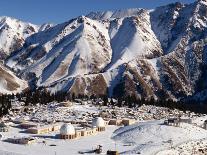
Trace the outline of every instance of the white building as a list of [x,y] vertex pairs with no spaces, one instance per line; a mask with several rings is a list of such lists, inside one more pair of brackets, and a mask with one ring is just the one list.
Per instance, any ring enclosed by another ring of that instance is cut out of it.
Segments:
[[60,129],[60,138],[63,139],[75,139],[76,138],[76,134],[74,126],[71,124],[63,124]]
[[105,122],[102,117],[96,117],[98,118],[94,118],[92,121],[92,127],[94,128],[98,128],[98,132],[105,131]]

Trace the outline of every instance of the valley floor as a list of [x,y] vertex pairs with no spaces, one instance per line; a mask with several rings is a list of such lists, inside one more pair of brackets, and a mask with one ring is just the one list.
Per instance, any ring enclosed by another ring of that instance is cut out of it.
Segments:
[[[207,130],[203,129],[201,125],[202,125],[205,120],[207,120],[207,116],[203,115],[204,116],[197,116],[192,118],[192,124],[181,123],[179,127],[169,126],[163,124],[165,119],[154,119],[144,120],[138,120],[135,124],[128,126],[107,126],[105,132],[101,132],[94,136],[89,136],[78,139],[72,140],[64,140],[56,139],[55,136],[59,132],[53,132],[49,134],[39,135],[34,135],[25,133],[23,129],[19,128],[14,123],[10,128],[10,132],[0,133],[3,137],[0,141],[0,155],[68,155],[77,155],[81,152],[89,152],[97,147],[97,145],[102,145],[104,154],[106,154],[106,150],[118,150],[120,154],[127,154],[131,155],[135,154],[152,155],[191,155],[193,151],[197,155],[206,154],[207,142]],[[23,145],[13,144],[3,141],[8,138],[21,137],[28,137],[28,136],[37,138],[37,143],[30,145]],[[95,107],[90,107],[86,106],[87,110],[76,105],[73,110],[81,111],[81,115],[85,112],[91,111],[93,113],[99,110]],[[145,113],[145,117],[151,114],[142,110],[143,113]],[[44,140],[47,143],[43,143]],[[159,111],[159,108],[156,109]]]

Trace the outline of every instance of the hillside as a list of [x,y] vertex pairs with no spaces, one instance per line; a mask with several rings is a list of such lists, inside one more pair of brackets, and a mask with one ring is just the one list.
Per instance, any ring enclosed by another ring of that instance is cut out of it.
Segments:
[[10,71],[1,64],[0,65],[0,91],[1,89],[0,93],[18,93],[22,91],[28,87],[27,82],[22,80],[18,78]]
[[21,78],[26,80],[32,85],[45,88],[54,93],[60,91],[65,91],[79,95],[94,95],[125,96],[132,95],[141,98],[170,98],[175,100],[185,98],[188,96],[196,96],[205,98],[206,86],[206,75],[205,71],[206,65],[206,43],[207,5],[207,1],[200,0],[190,4],[175,3],[159,7],[153,10],[135,9],[100,12],[92,12],[87,15],[76,18],[60,24],[45,28],[36,28],[34,34],[28,35],[24,40],[23,45],[10,55],[5,64],[17,73]]

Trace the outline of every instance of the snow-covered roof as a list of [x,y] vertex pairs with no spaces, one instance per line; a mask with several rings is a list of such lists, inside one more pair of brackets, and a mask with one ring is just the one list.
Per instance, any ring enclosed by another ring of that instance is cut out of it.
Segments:
[[71,124],[63,124],[60,129],[60,134],[63,135],[75,135],[75,129],[73,125]]
[[92,126],[95,127],[104,127],[105,125],[103,118],[99,117],[95,118],[92,120]]

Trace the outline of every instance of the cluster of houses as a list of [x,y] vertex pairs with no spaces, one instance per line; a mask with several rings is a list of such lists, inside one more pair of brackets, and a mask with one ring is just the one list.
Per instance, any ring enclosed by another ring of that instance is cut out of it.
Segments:
[[[46,134],[54,132],[59,133],[54,137],[61,139],[77,139],[83,137],[95,135],[106,130],[106,126],[109,125],[118,125],[116,126],[122,125],[127,126],[132,124],[136,122],[135,120],[129,119],[115,119],[105,120],[101,117],[97,117],[92,119],[92,121],[87,124],[84,124],[80,122],[76,122],[72,121],[64,124],[58,123],[53,123],[46,125],[40,125],[34,122],[22,121],[16,121],[15,119],[15,123],[18,123],[17,127],[24,129],[24,132],[37,135]],[[6,141],[13,143],[20,144],[30,144],[35,143],[36,139],[32,137],[26,137],[18,138],[14,137],[16,138],[8,138]],[[9,132],[9,128],[5,123],[1,123],[0,126],[0,132]]]

